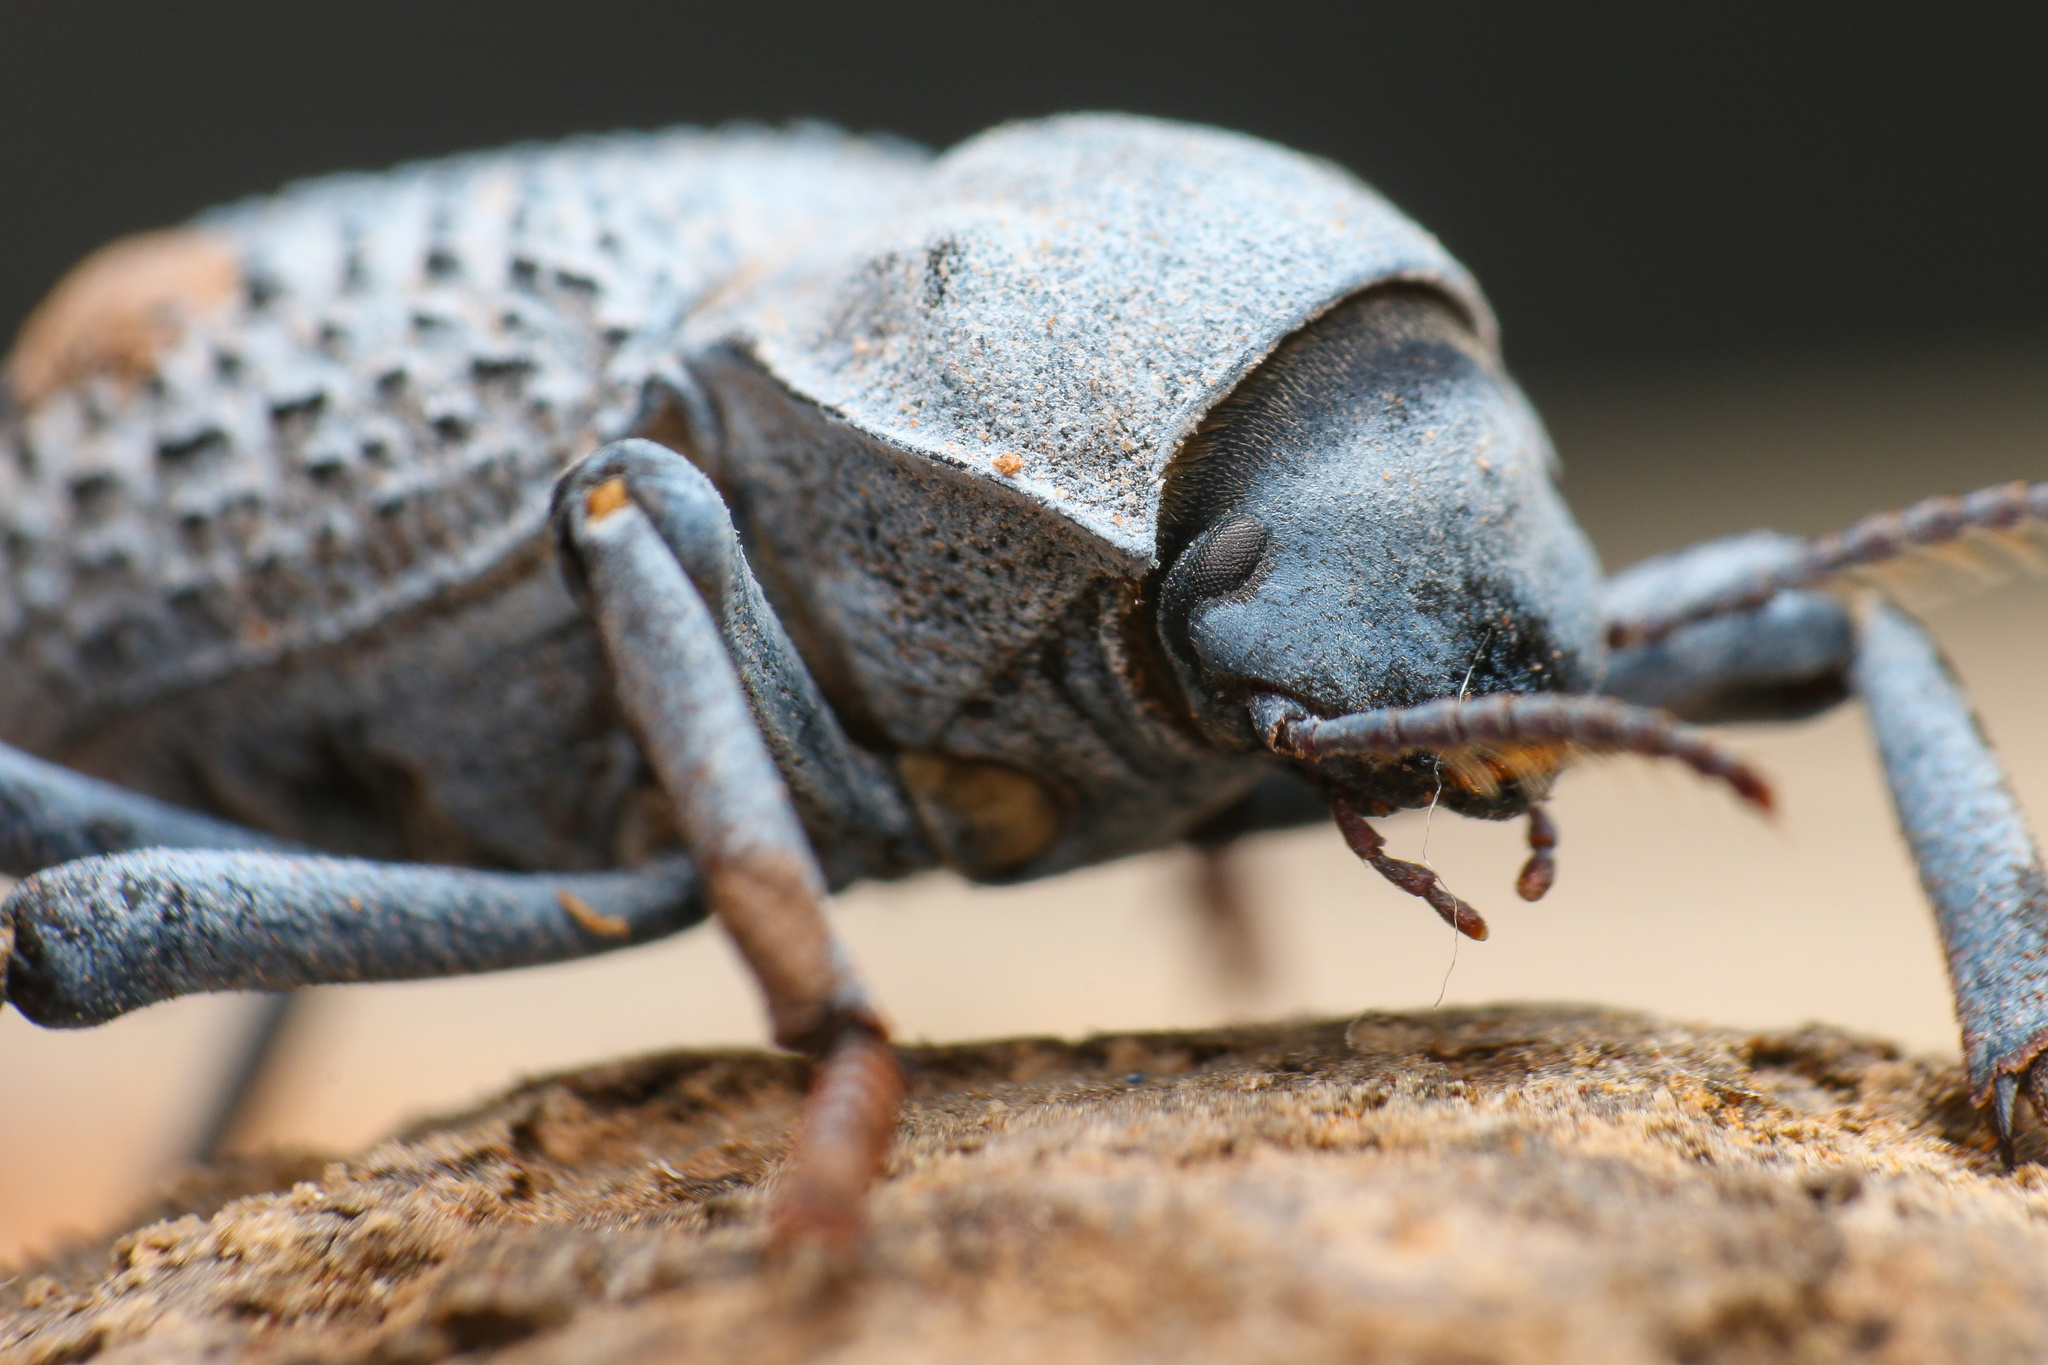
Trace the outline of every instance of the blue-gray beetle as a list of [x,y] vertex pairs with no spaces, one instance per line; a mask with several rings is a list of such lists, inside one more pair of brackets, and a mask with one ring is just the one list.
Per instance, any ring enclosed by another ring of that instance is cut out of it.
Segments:
[[1488,304],[1440,244],[1339,168],[1235,134],[1122,116],[1073,116],[1001,127],[941,155],[819,129],[684,131],[525,148],[307,184],[105,249],[57,286],[8,359],[0,475],[0,870],[25,878],[0,909],[6,999],[41,1024],[81,1027],[176,993],[450,974],[559,959],[652,939],[717,915],[761,979],[778,1041],[821,1060],[773,1216],[783,1236],[846,1238],[886,1147],[901,1078],[883,1029],[818,910],[830,889],[944,864],[983,879],[1030,878],[1187,839],[1214,848],[1245,832],[1334,815],[1356,852],[1469,934],[1484,922],[1426,869],[1388,857],[1370,819],[1437,800],[1479,818],[1531,817],[1526,897],[1550,884],[1555,834],[1539,805],[1560,765],[1581,750],[1672,757],[1768,806],[1763,779],[1686,722],[1797,717],[1862,694],[1950,955],[1972,1085],[2005,1136],[2048,1036],[2048,898],[2037,853],[1962,695],[1914,622],[1851,584],[1913,549],[2040,530],[2048,483],[1939,499],[1814,542],[1760,534],[1707,545],[1606,578],[1554,488],[1548,439],[1502,366]]

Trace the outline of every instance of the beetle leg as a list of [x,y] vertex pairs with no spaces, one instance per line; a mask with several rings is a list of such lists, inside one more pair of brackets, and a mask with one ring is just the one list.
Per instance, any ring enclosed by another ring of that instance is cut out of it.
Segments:
[[1997,759],[1980,731],[1964,693],[1921,626],[1895,609],[1873,601],[1860,616],[1852,679],[1866,706],[1902,828],[1935,914],[1953,985],[1972,1100],[1993,1106],[2002,1146],[2010,1157],[2012,1099],[2024,1087],[2031,1100],[2044,1089],[2041,1058],[2048,1045],[2048,876]]
[[229,1056],[229,1061],[187,1149],[193,1163],[207,1163],[227,1152],[230,1141],[246,1126],[259,1098],[270,1087],[288,1036],[305,1016],[300,1006],[303,996],[297,991],[259,995]]
[[822,913],[826,888],[798,813],[751,703],[746,682],[719,629],[709,595],[694,584],[682,561],[700,547],[686,538],[672,540],[637,499],[650,485],[643,468],[629,487],[624,470],[662,448],[631,441],[606,449],[566,476],[557,494],[556,523],[568,567],[604,642],[621,708],[674,805],[682,835],[702,871],[708,901],[762,985],[776,1042],[821,1060],[772,1217],[779,1237],[845,1242],[858,1230],[862,1195],[883,1165],[902,1083],[899,1064],[851,966]]
[[1242,869],[1230,843],[1189,840],[1196,859],[1190,882],[1197,932],[1214,981],[1225,992],[1237,997],[1254,994],[1267,982],[1270,972],[1269,951],[1258,915],[1246,893]]
[[[1989,1108],[2009,1154],[2013,1104],[2021,1091],[2048,1117],[2048,1076],[2038,1059],[2048,1045],[2048,891],[2039,857],[1995,756],[1978,729],[1965,695],[1921,627],[1896,609],[1873,600],[1857,621],[1835,596],[1781,587],[1758,606],[1754,584],[1792,582],[1816,556],[1810,543],[1761,533],[1713,542],[1637,566],[1612,580],[1605,603],[1615,638],[1626,641],[1611,654],[1605,690],[1633,702],[1663,705],[1693,720],[1796,719],[1857,691],[1865,700],[1898,814],[1945,945],[1974,1101]],[[1973,494],[1968,507],[2016,506],[2016,495],[1997,500]],[[1823,539],[1828,543],[1877,543],[1872,532]],[[1929,516],[1907,516],[1898,525],[1931,525]]]
[[627,497],[643,515],[709,611],[757,727],[803,821],[824,851],[875,860],[852,875],[902,873],[934,862],[891,764],[851,742],[768,602],[745,558],[728,508],[713,483],[685,457],[650,440],[628,439],[597,450],[565,475],[555,491],[558,542],[574,588],[584,589],[582,550],[563,509],[578,501]]
[[[2023,571],[2040,572],[2045,562],[2031,543],[2048,537],[2048,483],[2014,481],[1965,494],[1932,497],[1904,509],[1873,514],[1842,531],[1805,540],[1759,535],[1712,543],[1701,550],[1747,544],[1771,547],[1738,574],[1696,577],[1687,590],[1617,611],[1614,592],[1609,592],[1608,637],[1611,645],[1623,647],[1657,640],[1688,623],[1762,607],[1783,592],[1859,581],[1878,587],[1915,563],[1946,563],[1984,587]],[[1973,547],[2001,551],[2003,555],[1973,556]],[[1665,561],[1667,565],[1699,552],[1688,552]]]
[[[27,878],[0,904],[0,996],[45,1027],[86,1027],[155,1001],[207,990],[285,991],[305,985],[457,974],[557,961],[657,938],[700,922],[706,913],[693,871],[684,863],[645,873],[554,875],[507,874],[307,856],[269,835],[179,808],[0,746],[0,871]],[[292,996],[281,995],[258,1008],[227,1080],[211,1106],[192,1155],[204,1160],[236,1126],[286,1024]]]
[[[1799,559],[1805,542],[1775,533],[1757,532],[1704,543],[1633,566],[1609,580],[1602,609],[1615,643],[1609,651],[1602,692],[1636,704],[1657,707],[1694,723],[1800,719],[1846,699],[1855,634],[1843,602],[1828,593],[1791,590],[1780,592],[1760,604],[1701,617],[1693,615],[1702,605],[1723,599],[1742,585],[1781,572]],[[1660,633],[1647,633],[1638,626],[1653,619],[1681,622]]]
[[652,940],[701,921],[706,912],[696,871],[682,859],[641,873],[520,874],[245,850],[145,849],[66,862],[24,879],[0,905],[0,956],[5,956],[5,998],[33,1021],[49,1027],[87,1027],[158,1001],[198,992],[232,990],[278,991],[314,984],[435,977],[554,962]]
[[20,878],[75,859],[150,847],[286,850],[293,846],[266,834],[165,803],[0,745],[0,873]]
[[1834,589],[1858,579],[1885,578],[1919,561],[1965,552],[1973,539],[2006,549],[2011,563],[2024,567],[2030,559],[2025,542],[2048,533],[2048,483],[2015,482],[1865,518],[1844,531],[1807,540],[1764,531],[1715,540],[1635,565],[1609,580],[1602,606],[1610,652],[1602,691],[1697,722],[1799,719],[1845,700],[1855,644],[1849,613]]
[[1541,804],[1529,807],[1527,818],[1530,855],[1517,878],[1516,889],[1523,900],[1533,902],[1542,899],[1554,884],[1556,872],[1554,851],[1558,841],[1556,826]]
[[1188,832],[1186,839],[1196,856],[1191,899],[1199,936],[1213,967],[1216,980],[1228,992],[1251,995],[1266,983],[1270,969],[1270,951],[1255,909],[1242,884],[1242,872],[1233,851],[1234,842],[1250,833],[1314,824],[1329,817],[1328,801],[1319,787],[1292,772],[1278,769],[1258,781],[1250,791]]
[[[288,846],[269,835],[170,805],[0,745],[0,874],[22,877],[73,859],[148,847],[283,849]],[[258,1002],[235,1049],[234,1063],[218,1086],[188,1153],[195,1162],[213,1158],[245,1117],[290,1023],[296,995],[280,994]],[[5,998],[5,952],[0,950],[0,1000]],[[0,919],[0,940],[6,937],[7,921]]]

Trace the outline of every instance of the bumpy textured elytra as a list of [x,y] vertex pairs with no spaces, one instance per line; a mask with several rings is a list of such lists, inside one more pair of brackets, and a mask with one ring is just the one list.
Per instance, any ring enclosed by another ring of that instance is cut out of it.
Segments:
[[1760,534],[1701,546],[1606,580],[1554,488],[1548,439],[1501,366],[1493,319],[1470,277],[1425,233],[1340,169],[1238,135],[1118,116],[1076,116],[1001,127],[942,155],[822,130],[659,133],[526,148],[308,184],[109,248],[62,282],[16,344],[0,454],[0,866],[27,879],[0,912],[7,998],[42,1023],[80,1026],[176,993],[467,972],[607,950],[718,916],[762,981],[777,1039],[822,1061],[775,1219],[784,1235],[845,1238],[885,1148],[899,1081],[883,1028],[818,911],[831,888],[944,864],[985,880],[1033,877],[1186,839],[1202,847],[1331,813],[1362,858],[1470,934],[1485,922],[1427,869],[1388,857],[1370,819],[1439,800],[1472,816],[1531,816],[1527,898],[1550,886],[1557,836],[1540,805],[1559,767],[1587,750],[1675,758],[1768,808],[1764,780],[1686,721],[1800,717],[1862,692],[1951,958],[1973,1089],[2005,1128],[2048,1034],[2048,896],[2032,841],[1954,682],[1910,618],[1837,589],[1917,550],[2039,532],[2048,483],[1985,490],[1809,543]]

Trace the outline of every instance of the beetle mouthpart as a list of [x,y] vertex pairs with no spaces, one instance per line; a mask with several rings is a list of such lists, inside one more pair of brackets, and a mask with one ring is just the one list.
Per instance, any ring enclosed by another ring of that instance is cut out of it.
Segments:
[[1558,839],[1556,827],[1541,805],[1530,807],[1527,815],[1530,855],[1517,878],[1516,887],[1518,895],[1525,901],[1534,902],[1543,898],[1553,886],[1556,873],[1554,852]]
[[1385,853],[1384,839],[1346,797],[1338,794],[1331,804],[1338,828],[1354,853],[1398,888],[1427,901],[1448,924],[1476,942],[1488,938],[1490,929],[1478,911],[1445,888],[1437,874],[1427,866],[1398,859]]
[[1290,699],[1265,694],[1253,699],[1250,709],[1255,727],[1276,752],[1310,763],[1337,757],[1397,758],[1419,753],[1435,754],[1469,782],[1475,764],[1513,769],[1526,764],[1529,751],[1555,745],[1557,757],[1571,751],[1629,754],[1673,759],[1732,788],[1741,798],[1768,816],[1774,805],[1773,791],[1762,775],[1729,749],[1666,713],[1601,696],[1503,693],[1468,701],[1448,699],[1408,708],[1385,708],[1326,719],[1313,716]]
[[[1964,494],[1929,498],[1904,509],[1869,516],[1842,531],[1813,538],[1796,549],[1786,560],[1720,591],[1665,614],[1610,621],[1606,630],[1611,649],[1652,644],[1682,627],[1708,618],[1761,608],[1781,591],[1825,586],[1837,580],[1860,580],[1880,589],[1902,586],[1895,581],[1913,566],[1946,568],[1978,588],[1993,586],[2023,572],[2048,572],[2041,548],[2048,540],[2048,481],[2029,483],[2017,481]],[[1990,556],[1970,553],[1978,548],[1994,553]]]

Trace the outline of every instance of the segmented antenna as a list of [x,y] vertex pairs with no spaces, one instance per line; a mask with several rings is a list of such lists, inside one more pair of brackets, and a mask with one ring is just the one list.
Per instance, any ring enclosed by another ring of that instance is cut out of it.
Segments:
[[2033,543],[2048,534],[2048,483],[2016,481],[1963,494],[1932,497],[1903,509],[1874,514],[1839,532],[1813,538],[1788,561],[1674,613],[1609,622],[1609,647],[1621,648],[1652,643],[1684,625],[1707,618],[1761,607],[1780,591],[1822,586],[1837,578],[1865,579],[1918,553],[1962,547],[1966,537],[1978,536],[2007,553],[2005,565],[1970,565],[1980,585],[1987,587],[2021,572],[2043,573],[2048,564]]
[[1549,744],[1595,754],[1619,753],[1672,759],[1729,786],[1744,800],[1768,814],[1774,798],[1766,779],[1737,755],[1699,730],[1656,710],[1601,696],[1503,693],[1466,701],[1447,699],[1407,708],[1378,709],[1324,720],[1294,708],[1263,727],[1275,751],[1310,762],[1337,757],[1396,758],[1419,753],[1441,755],[1448,761],[1467,754],[1483,760]]

